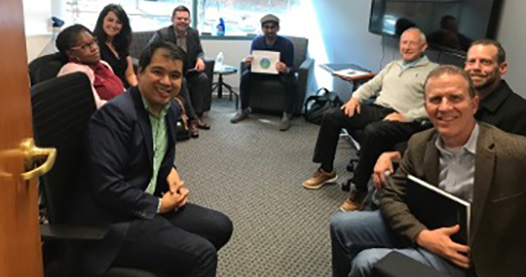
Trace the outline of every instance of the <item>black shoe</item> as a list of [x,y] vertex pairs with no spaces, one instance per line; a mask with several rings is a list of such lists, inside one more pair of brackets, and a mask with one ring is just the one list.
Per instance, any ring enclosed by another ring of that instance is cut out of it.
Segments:
[[190,120],[188,124],[188,130],[192,138],[198,138],[199,136],[199,131],[196,120]]
[[200,129],[209,130],[211,128],[210,124],[207,123],[202,120],[203,119],[198,118],[195,120],[198,128]]

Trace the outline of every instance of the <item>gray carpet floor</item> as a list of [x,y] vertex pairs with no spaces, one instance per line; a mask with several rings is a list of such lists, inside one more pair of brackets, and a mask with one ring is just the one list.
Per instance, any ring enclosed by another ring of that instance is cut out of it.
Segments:
[[[327,186],[315,191],[305,190],[301,183],[318,168],[311,160],[319,126],[305,122],[302,117],[293,119],[293,126],[288,132],[281,132],[277,129],[281,117],[254,113],[248,120],[235,124],[228,122],[235,112],[234,102],[227,99],[214,99],[209,119],[213,129],[200,132],[200,138],[177,143],[176,165],[191,193],[189,198],[191,202],[223,212],[231,218],[234,224],[234,232],[230,241],[219,253],[218,277],[239,276],[331,276],[329,219],[348,195],[340,189],[339,184]],[[351,176],[344,169],[354,151],[347,141],[340,139],[335,164],[341,182]]]

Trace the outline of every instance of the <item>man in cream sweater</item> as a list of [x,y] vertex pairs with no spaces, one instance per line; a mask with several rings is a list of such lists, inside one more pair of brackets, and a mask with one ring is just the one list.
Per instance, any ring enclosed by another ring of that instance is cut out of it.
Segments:
[[[363,200],[367,194],[367,184],[373,171],[374,165],[381,153],[392,148],[396,143],[408,140],[411,135],[423,129],[422,120],[427,117],[424,106],[424,83],[427,76],[437,65],[429,61],[423,53],[427,47],[425,35],[418,28],[410,28],[403,33],[400,40],[400,50],[401,60],[391,62],[371,80],[362,86],[354,93],[349,101],[341,107],[327,112],[321,124],[316,144],[313,161],[321,164],[313,176],[306,180],[302,185],[308,189],[318,189],[327,183],[334,182],[337,178],[336,172],[332,167],[340,132],[343,127],[352,133],[358,130],[363,130],[360,159],[352,181],[351,195],[339,209],[346,211],[351,211],[360,209]],[[378,96],[373,103],[367,104],[363,102],[375,95]]]

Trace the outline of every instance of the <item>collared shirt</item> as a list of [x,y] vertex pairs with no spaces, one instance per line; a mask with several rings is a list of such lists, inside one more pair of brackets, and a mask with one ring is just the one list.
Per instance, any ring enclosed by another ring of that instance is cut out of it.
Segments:
[[155,191],[156,187],[157,179],[159,170],[163,159],[166,153],[168,145],[168,141],[166,121],[165,117],[169,108],[169,104],[164,106],[162,109],[159,117],[157,117],[152,113],[147,101],[143,97],[142,100],[145,108],[148,112],[152,131],[153,157],[152,170],[152,176],[148,185],[145,191],[146,192],[153,195]]
[[476,148],[479,132],[479,126],[476,124],[467,142],[458,149],[450,149],[444,146],[442,139],[438,137],[435,144],[440,153],[439,162],[439,188],[440,188],[458,197],[467,201],[472,202],[473,196],[473,191],[475,167],[475,160]]
[[425,55],[419,59],[412,62],[410,67],[405,67],[403,61],[399,60],[391,62],[387,65],[372,79],[361,86],[353,93],[352,98],[359,98],[361,103],[362,102],[376,95],[378,96],[374,103],[382,107],[394,109],[395,111],[404,115],[407,121],[411,121],[428,117],[424,105],[424,86],[426,78],[431,71],[439,65],[431,62]]
[[183,32],[185,33],[181,35],[174,29],[176,40],[176,45],[181,48],[184,52],[187,52],[187,31]]
[[402,69],[405,70],[405,69],[417,66],[423,61],[424,56],[422,55],[421,57],[413,61],[408,62],[404,61],[402,63]]

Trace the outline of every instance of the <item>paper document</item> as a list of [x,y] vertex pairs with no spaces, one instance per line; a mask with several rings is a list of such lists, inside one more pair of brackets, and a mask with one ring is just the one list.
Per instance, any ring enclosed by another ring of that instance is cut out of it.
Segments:
[[274,75],[280,74],[276,68],[276,64],[280,61],[280,52],[255,50],[251,52],[254,58],[251,64],[251,72],[255,73],[272,74],[276,74]]
[[354,70],[349,68],[340,70],[336,71],[333,71],[332,73],[337,76],[348,77],[358,77],[364,75],[369,75],[372,73],[358,70]]

